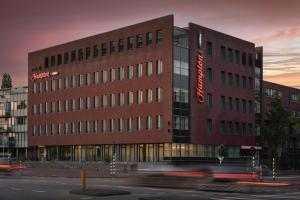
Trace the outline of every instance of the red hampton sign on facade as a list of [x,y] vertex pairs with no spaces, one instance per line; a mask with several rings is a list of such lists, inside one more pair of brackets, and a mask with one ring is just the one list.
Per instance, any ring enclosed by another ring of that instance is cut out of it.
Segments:
[[31,78],[32,81],[39,80],[37,79],[42,79],[50,77],[50,72],[43,72],[41,73],[34,73]]
[[204,102],[204,98],[203,81],[203,54],[201,50],[198,51],[197,64],[197,79],[196,94],[199,102],[202,103]]

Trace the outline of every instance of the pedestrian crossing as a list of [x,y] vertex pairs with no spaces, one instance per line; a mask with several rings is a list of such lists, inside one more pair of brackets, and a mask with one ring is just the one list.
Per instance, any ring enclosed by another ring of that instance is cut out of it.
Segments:
[[286,193],[274,194],[260,195],[242,194],[229,194],[215,195],[214,197],[210,197],[211,200],[290,200],[300,200],[300,192],[294,192],[292,193]]

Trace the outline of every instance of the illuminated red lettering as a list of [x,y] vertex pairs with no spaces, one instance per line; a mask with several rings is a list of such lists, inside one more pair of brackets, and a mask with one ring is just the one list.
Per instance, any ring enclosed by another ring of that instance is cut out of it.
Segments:
[[204,102],[204,98],[203,81],[203,54],[201,50],[198,51],[197,64],[197,79],[196,94],[199,102],[202,103]]
[[48,72],[43,72],[41,73],[36,73],[32,75],[31,80],[34,81],[39,79],[43,79],[49,77],[50,77],[50,73]]

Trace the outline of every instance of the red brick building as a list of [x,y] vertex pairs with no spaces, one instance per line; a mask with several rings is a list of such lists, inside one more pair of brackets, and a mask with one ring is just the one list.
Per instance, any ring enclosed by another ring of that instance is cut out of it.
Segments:
[[28,63],[29,105],[28,122],[29,144],[32,148],[33,156],[38,159],[86,160],[101,160],[106,156],[116,152],[119,161],[158,161],[170,159],[216,157],[220,145],[225,145],[228,157],[236,158],[246,153],[242,148],[255,145],[256,128],[260,125],[255,122],[255,91],[257,81],[255,70],[258,59],[255,44],[194,24],[189,24],[188,28],[179,28],[174,26],[173,15],[167,16],[82,39],[29,53]]

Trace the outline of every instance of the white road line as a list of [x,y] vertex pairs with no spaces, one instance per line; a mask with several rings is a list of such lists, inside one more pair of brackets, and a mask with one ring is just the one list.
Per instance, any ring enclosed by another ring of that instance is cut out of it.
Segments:
[[43,193],[47,191],[39,190],[32,190],[32,192],[41,193]]
[[15,188],[13,187],[9,189],[16,191],[21,191],[23,189],[19,188]]
[[226,199],[231,199],[244,200],[248,200],[250,198],[238,197],[223,197]]
[[92,199],[92,197],[81,197],[83,198],[79,198],[83,200]]

